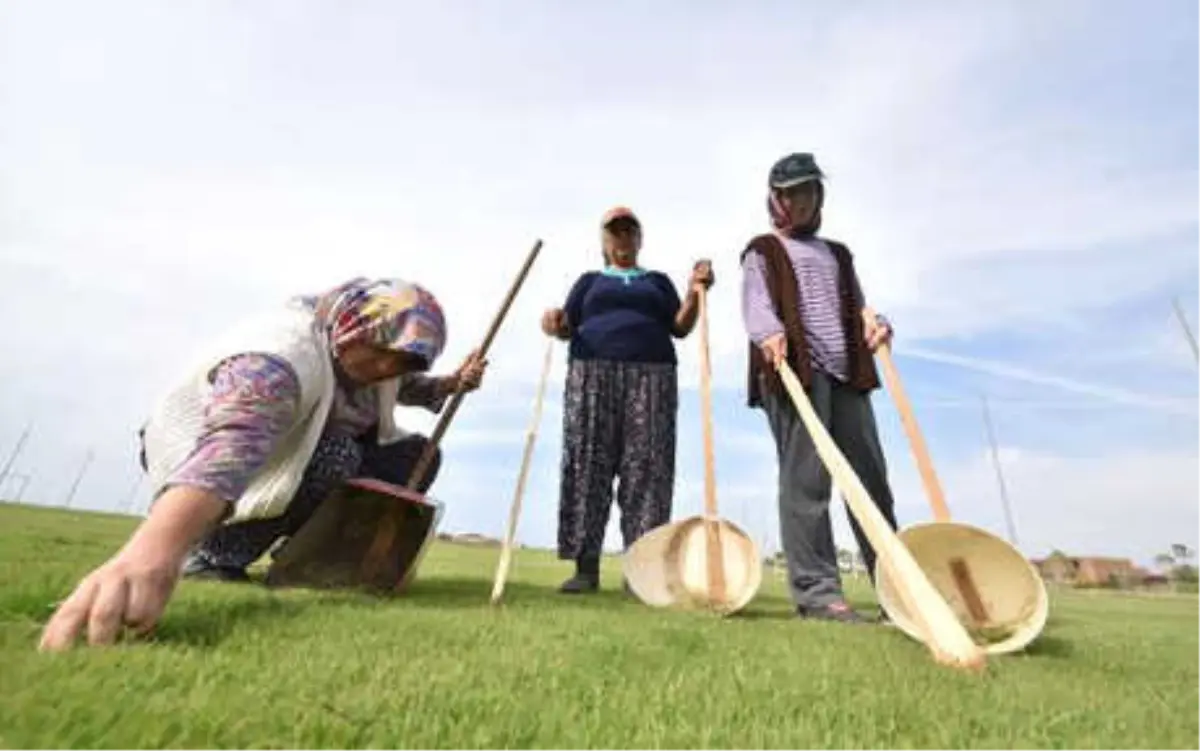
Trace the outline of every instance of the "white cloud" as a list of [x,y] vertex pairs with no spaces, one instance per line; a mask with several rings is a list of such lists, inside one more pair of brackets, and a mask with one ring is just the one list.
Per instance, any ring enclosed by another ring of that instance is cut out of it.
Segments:
[[[447,436],[447,450],[474,463],[445,470],[443,489],[458,501],[448,523],[500,527],[506,510],[486,499],[514,477],[544,345],[537,319],[597,257],[596,220],[612,203],[630,203],[647,221],[646,260],[683,285],[693,258],[713,257],[719,282],[710,301],[720,478],[731,512],[762,515],[761,487],[773,485],[772,449],[760,416],[742,408],[745,356],[739,308],[737,251],[764,226],[762,186],[769,163],[786,151],[812,147],[831,176],[827,230],[853,246],[868,294],[899,323],[898,354],[936,353],[946,369],[910,386],[947,410],[999,376],[1012,382],[996,404],[1025,402],[1021,425],[1033,431],[1054,421],[1030,405],[1052,398],[1033,387],[1060,386],[1129,413],[1170,400],[1191,363],[1165,307],[1168,293],[1185,295],[1194,319],[1196,203],[1194,72],[1172,74],[1174,58],[1195,60],[1195,42],[1166,11],[1075,4],[1033,9],[1019,2],[966,9],[925,3],[901,9],[624,7],[542,6],[536,14],[484,2],[467,14],[448,6],[364,6],[351,15],[323,2],[204,7],[44,2],[0,7],[0,285],[0,349],[22,356],[0,358],[0,447],[30,418],[39,426],[19,468],[34,471],[29,493],[48,501],[61,497],[75,464],[90,445],[101,449],[80,491],[95,506],[118,504],[132,479],[132,430],[191,345],[249,310],[359,274],[395,274],[424,282],[442,298],[452,319],[446,371],[481,339],[525,253],[539,236],[547,244],[493,346],[488,387],[469,398]],[[548,391],[527,516],[537,539],[552,539],[565,346],[559,345]],[[698,499],[695,337],[681,343],[680,509]],[[1160,296],[1164,318],[1114,330],[1092,320]],[[1110,456],[1133,456],[1171,433],[1159,424],[1111,437]],[[1056,357],[992,350],[991,337],[1017,333],[1059,349]],[[1032,466],[1063,489],[1083,461],[1065,458]],[[1120,464],[1129,471],[1181,476],[1147,458]],[[1038,445],[1032,456],[1070,456],[1071,438],[1055,433],[1056,451]],[[436,417],[405,409],[405,425],[428,432]],[[627,54],[611,56],[611,39],[595,29],[620,30]],[[1106,545],[1122,546],[1122,522],[1113,522]],[[933,424],[931,440],[957,438]],[[1039,519],[1017,512],[1023,529]],[[1113,509],[1125,501],[1101,492]]]
[[1125,405],[1138,406],[1162,410],[1170,413],[1186,415],[1194,413],[1197,407],[1195,400],[1169,398],[1065,378],[1020,367],[981,358],[960,356],[923,347],[908,347],[903,350],[904,356],[963,367],[1004,378],[1040,385],[1047,385],[1063,391],[1078,393]]

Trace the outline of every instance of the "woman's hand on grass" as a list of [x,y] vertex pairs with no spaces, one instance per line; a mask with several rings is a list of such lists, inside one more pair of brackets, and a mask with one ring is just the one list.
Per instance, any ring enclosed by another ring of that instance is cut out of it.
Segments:
[[183,561],[189,548],[227,512],[228,504],[207,490],[177,485],[166,491],[153,506],[150,514],[120,551],[85,577],[60,605],[45,627],[39,645],[40,651],[61,651],[71,648],[84,635],[89,645],[111,645],[128,630],[137,635],[146,635],[154,629],[162,615],[179,579]]

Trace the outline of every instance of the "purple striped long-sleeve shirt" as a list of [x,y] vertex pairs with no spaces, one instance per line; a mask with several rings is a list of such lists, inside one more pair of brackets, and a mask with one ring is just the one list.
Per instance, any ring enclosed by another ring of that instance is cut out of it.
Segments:
[[[849,379],[849,367],[841,316],[838,263],[832,252],[824,242],[818,239],[800,241],[780,236],[796,276],[800,291],[800,318],[814,367],[844,382]],[[784,332],[784,326],[774,311],[766,284],[763,259],[759,253],[747,253],[743,265],[742,310],[744,326],[754,344],[760,344],[770,336]],[[863,299],[860,291],[856,289],[858,300]]]
[[[300,383],[290,365],[274,355],[243,354],[228,359],[216,368],[212,391],[206,400],[204,416],[205,431],[187,459],[171,475],[168,485],[186,485],[207,489],[228,502],[236,502],[291,428],[300,398]],[[373,388],[357,387],[339,382],[324,431],[359,438],[378,421],[376,394]],[[438,378],[418,373],[400,377],[397,400],[400,405],[422,407],[439,413],[447,397],[438,388]]]

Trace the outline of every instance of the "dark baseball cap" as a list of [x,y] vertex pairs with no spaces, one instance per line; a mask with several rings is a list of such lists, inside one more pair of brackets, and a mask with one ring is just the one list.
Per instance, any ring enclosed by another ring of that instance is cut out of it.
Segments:
[[784,189],[807,182],[823,180],[826,176],[817,165],[814,156],[810,153],[801,152],[790,154],[780,159],[772,166],[769,176],[769,184],[771,188]]

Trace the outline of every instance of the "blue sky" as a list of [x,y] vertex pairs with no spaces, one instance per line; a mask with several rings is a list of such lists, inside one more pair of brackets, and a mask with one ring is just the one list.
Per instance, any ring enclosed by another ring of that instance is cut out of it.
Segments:
[[[598,257],[598,216],[615,202],[632,205],[646,222],[645,261],[683,284],[693,258],[712,257],[719,280],[711,301],[719,496],[724,513],[776,547],[773,452],[761,414],[745,409],[736,258],[742,243],[764,228],[763,185],[771,161],[790,150],[813,150],[831,178],[825,230],[853,247],[870,301],[897,322],[896,356],[956,516],[1002,533],[1004,526],[978,400],[989,397],[1022,546],[1032,556],[1052,549],[1129,555],[1145,561],[1173,542],[1198,544],[1197,368],[1170,309],[1175,296],[1197,326],[1197,8],[1189,2],[856,4],[746,3],[356,3],[74,3],[49,1],[0,5],[0,312],[2,316],[0,372],[0,460],[30,421],[35,430],[13,469],[31,476],[26,495],[34,502],[59,503],[89,447],[96,452],[75,500],[82,506],[116,508],[136,481],[133,432],[190,347],[244,313],[361,273],[422,280],[444,299],[452,320],[446,370],[479,340],[529,245],[540,236],[547,246],[495,344],[490,381],[462,409],[446,440],[447,461],[434,493],[447,503],[446,529],[500,534],[510,502],[542,350],[537,320]],[[553,543],[564,351],[558,350],[519,535],[529,544]],[[679,344],[682,380],[676,516],[699,511],[702,474],[695,338]],[[929,516],[898,419],[885,391],[874,398],[903,523]],[[407,426],[428,430],[433,418],[403,410]],[[837,535],[850,545],[839,509]]]

